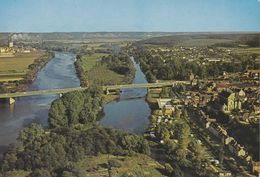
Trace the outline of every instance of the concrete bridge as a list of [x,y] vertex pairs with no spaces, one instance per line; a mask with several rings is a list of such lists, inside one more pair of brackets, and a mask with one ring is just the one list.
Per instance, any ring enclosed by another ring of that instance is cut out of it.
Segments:
[[132,88],[154,88],[169,87],[173,87],[180,84],[188,84],[191,82],[187,81],[173,81],[169,82],[155,83],[151,83],[135,84],[131,84],[119,85],[103,86],[103,90],[104,90],[106,94],[110,94],[111,91],[119,90],[123,89]]
[[[74,87],[76,88],[72,88],[54,89],[42,90],[34,91],[18,92],[12,93],[8,93],[0,94],[0,99],[8,99],[10,104],[14,103],[15,102],[14,98],[21,97],[31,96],[44,95],[57,95],[62,94],[73,91],[82,91],[88,88],[86,87]],[[112,94],[119,90],[123,89],[132,88],[152,88],[169,87],[173,87],[179,84],[189,84],[189,82],[187,81],[170,81],[172,82],[153,83],[135,84],[115,85],[106,86],[102,86],[103,91],[107,94]]]

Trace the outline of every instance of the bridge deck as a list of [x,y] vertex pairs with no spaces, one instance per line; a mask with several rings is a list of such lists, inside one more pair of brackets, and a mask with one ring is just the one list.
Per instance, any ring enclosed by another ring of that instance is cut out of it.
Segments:
[[[23,97],[27,96],[46,95],[50,95],[61,94],[73,91],[81,91],[87,89],[86,87],[76,87],[74,88],[53,89],[45,90],[32,91],[20,92],[12,93],[8,93],[0,94],[0,98],[8,98]],[[187,84],[187,81],[173,81],[175,82],[156,83],[135,84],[118,85],[104,86],[102,88],[104,91],[108,89],[109,90],[113,90],[129,88],[153,88],[158,87],[171,86],[175,84]]]
[[153,88],[157,87],[172,86],[175,84],[186,84],[189,82],[185,81],[175,81],[173,82],[169,82],[155,83],[151,83],[137,84],[133,84],[119,85],[103,86],[103,90],[108,89],[116,89],[133,88]]

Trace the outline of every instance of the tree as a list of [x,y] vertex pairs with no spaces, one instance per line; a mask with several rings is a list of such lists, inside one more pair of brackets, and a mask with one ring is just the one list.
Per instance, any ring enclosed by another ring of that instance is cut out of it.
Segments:
[[183,177],[184,175],[182,171],[177,163],[173,163],[172,167],[173,169],[172,174],[171,175],[175,177]]
[[147,80],[151,83],[155,83],[157,79],[156,78],[151,72],[152,71],[149,71],[145,73],[146,77]]
[[165,142],[165,146],[166,152],[169,158],[169,159],[174,160],[176,158],[176,154],[175,156],[176,152],[177,144],[172,140],[168,140],[166,141]]
[[165,163],[164,165],[165,171],[169,174],[171,174],[173,172],[173,168],[172,167],[169,163]]
[[121,166],[121,162],[118,160],[114,159],[110,159],[109,161],[108,159],[108,165],[111,167],[120,168]]
[[49,118],[48,120],[51,127],[64,127],[68,126],[68,120],[66,116],[66,108],[61,99],[57,100],[56,99],[53,103],[52,101],[51,108],[49,110]]
[[45,132],[43,128],[40,124],[38,124],[32,123],[30,127],[26,128],[23,129],[20,133],[18,137],[18,141],[19,140],[22,142],[24,146],[28,146],[33,144],[36,145],[36,143],[42,140],[45,136]]
[[224,150],[223,145],[222,145],[219,150],[219,155],[218,153],[220,164],[222,164],[224,159]]
[[180,129],[178,138],[179,144],[181,149],[187,149],[190,139],[189,137],[190,133],[190,129],[188,125],[186,123],[182,123],[178,126]]
[[63,177],[78,177],[75,175],[71,172],[67,171],[63,171],[62,176]]
[[164,140],[169,140],[170,138],[170,133],[168,129],[164,127],[161,132],[161,138]]
[[151,154],[150,145],[149,147],[149,142],[145,139],[143,139],[141,153],[143,153],[147,155],[150,155]]
[[16,145],[10,144],[7,150],[4,154],[3,159],[2,170],[5,171],[11,170],[15,169],[16,165],[17,158],[17,154],[15,146]]
[[34,170],[33,170],[31,174],[30,173],[29,177],[51,177],[51,175],[49,171],[45,169],[41,169],[43,168],[39,169],[38,168]]
[[181,110],[177,108],[175,112],[175,117],[176,119],[180,119],[181,111]]

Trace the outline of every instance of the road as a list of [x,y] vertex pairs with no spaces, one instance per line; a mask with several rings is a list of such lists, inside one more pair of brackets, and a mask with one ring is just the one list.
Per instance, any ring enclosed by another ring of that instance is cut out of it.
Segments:
[[[0,94],[0,98],[9,98],[24,97],[28,96],[45,95],[49,95],[62,94],[73,91],[82,91],[88,88],[86,87],[74,87],[76,88],[72,88],[54,89],[44,90],[32,91],[20,92],[10,93],[6,93]],[[187,84],[190,82],[186,81],[171,81],[173,82],[155,83],[136,84],[117,85],[106,86],[102,86],[103,91],[108,90],[114,90],[130,88],[153,88],[157,87],[174,86],[178,84]]]

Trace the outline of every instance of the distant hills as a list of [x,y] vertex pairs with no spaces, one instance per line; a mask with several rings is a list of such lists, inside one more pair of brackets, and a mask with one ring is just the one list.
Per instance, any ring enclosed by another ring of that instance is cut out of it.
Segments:
[[33,42],[52,41],[63,41],[67,42],[71,41],[86,42],[108,41],[117,40],[115,41],[122,40],[133,41],[146,39],[148,38],[161,36],[170,35],[173,33],[152,32],[54,32],[52,33],[0,33],[0,41],[1,43],[6,42],[8,41],[8,37],[15,41]]
[[106,42],[129,41],[139,41],[136,43],[143,44],[161,45],[174,46],[204,46],[208,45],[227,46],[248,45],[252,47],[260,47],[260,33],[258,32],[253,33],[237,32],[229,33],[203,32],[199,33],[181,32],[54,32],[52,33],[0,33],[0,44],[2,45],[8,43],[8,39],[11,39],[16,42],[37,42],[50,41],[75,42]]
[[175,46],[210,46],[215,45],[213,46],[231,47],[235,47],[241,45],[246,45],[252,47],[260,47],[260,33],[181,33],[177,34],[175,34],[170,36],[166,36],[156,37],[151,38],[142,40],[137,42],[137,44],[147,44],[156,45]]

